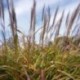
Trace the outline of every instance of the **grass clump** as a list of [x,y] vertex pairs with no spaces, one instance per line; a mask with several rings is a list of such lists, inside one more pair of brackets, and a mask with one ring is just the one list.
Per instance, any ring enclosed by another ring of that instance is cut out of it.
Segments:
[[[59,7],[55,10],[54,19],[53,17],[53,22],[50,26],[50,20],[51,16],[50,12],[50,8],[49,7],[46,13],[45,8],[43,8],[42,19],[43,24],[41,28],[38,30],[36,32],[36,4],[35,0],[31,11],[31,18],[29,34],[28,33],[27,37],[19,30],[17,28],[17,23],[15,10],[14,5],[12,0],[7,0],[7,6],[9,14],[10,22],[10,26],[12,35],[11,38],[11,42],[9,46],[9,40],[6,39],[5,30],[5,26],[4,7],[3,2],[4,1],[0,0],[0,17],[2,30],[1,34],[2,33],[3,42],[0,48],[0,80],[80,80],[80,56],[79,41],[79,36],[78,36],[78,40],[75,36],[70,36],[72,28],[76,28],[79,26],[76,26],[74,27],[74,23],[77,25],[76,21],[77,17],[79,21],[80,13],[80,5],[78,5],[78,6],[72,14],[68,14],[65,23],[66,33],[67,34],[59,38],[59,35],[62,24],[64,17],[64,11],[63,11],[60,19],[56,22],[56,18],[58,13]],[[22,36],[23,42],[22,40],[23,45],[23,49],[20,45],[18,34],[19,33],[20,33],[24,36]],[[36,43],[36,34],[37,34],[39,30],[41,30],[41,32],[39,40],[39,44]],[[75,33],[78,35],[79,32],[77,32]],[[27,41],[25,39],[26,37]],[[53,38],[54,40],[54,41],[52,40]],[[54,39],[53,37],[54,35]]]

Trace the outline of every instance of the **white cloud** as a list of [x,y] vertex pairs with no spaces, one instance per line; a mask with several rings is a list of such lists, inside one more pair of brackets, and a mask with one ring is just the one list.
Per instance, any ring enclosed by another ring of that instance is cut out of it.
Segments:
[[[57,15],[55,23],[57,23],[57,22],[61,17],[63,10],[65,11],[64,14],[63,22],[60,30],[60,35],[63,35],[65,33],[66,27],[65,29],[66,25],[65,27],[65,21],[68,13],[70,12],[70,14],[76,9],[79,3],[77,1],[76,3],[72,3],[63,7],[60,8],[58,12],[58,15]],[[51,17],[50,26],[52,24],[54,16],[54,11],[51,16],[53,17]]]
[[16,14],[19,15],[23,14],[28,12],[29,13],[31,9],[32,3],[33,3],[32,0],[23,0],[25,1],[21,0],[17,2],[15,6]]
[[[20,25],[19,29],[24,32],[28,32],[30,19],[30,14],[33,3],[33,0],[18,0],[16,3],[16,0],[13,2],[15,2],[14,5],[15,3],[15,8],[17,16],[18,24],[19,27]],[[36,6],[37,12],[38,13],[38,12],[42,12],[41,11],[44,6],[45,4],[45,6],[49,6],[53,5],[53,7],[55,3],[57,6],[57,3],[65,1],[63,0],[36,0],[37,4]],[[79,3],[78,2],[74,3],[67,5],[64,7],[60,8],[58,15],[56,19],[57,22],[61,16],[62,10],[64,9],[65,10],[65,14],[66,14],[70,11],[71,13],[77,5]],[[52,24],[52,19],[54,15],[54,11],[52,14],[51,21]],[[42,24],[37,25],[39,26]],[[6,21],[7,23],[7,18]],[[40,14],[42,13],[39,13]],[[6,16],[7,16],[7,15],[6,14]],[[26,15],[26,16],[25,17],[25,15]],[[37,26],[37,28],[38,28],[38,27]],[[38,15],[38,16],[39,16],[39,15]]]
[[[33,5],[33,0],[26,0],[22,1],[24,0],[20,0],[16,3],[15,1],[16,4],[15,7],[17,15],[20,15],[26,13],[24,12],[29,13],[30,13],[32,5]],[[43,8],[44,5],[49,6],[55,4],[60,1],[63,1],[61,0],[36,0],[37,4],[37,8],[36,6],[38,12],[39,11]]]
[[[26,0],[22,1],[24,0],[19,0],[18,2],[14,1],[15,3],[14,2],[15,6],[15,9],[17,17],[18,26],[21,26],[18,28],[24,32],[24,33],[27,32],[28,32],[30,20],[30,14],[33,3],[33,0]],[[36,7],[37,13],[38,13],[42,14],[39,12],[41,12],[44,5],[48,6],[54,4],[55,4],[59,1],[62,1],[60,0],[36,0]]]

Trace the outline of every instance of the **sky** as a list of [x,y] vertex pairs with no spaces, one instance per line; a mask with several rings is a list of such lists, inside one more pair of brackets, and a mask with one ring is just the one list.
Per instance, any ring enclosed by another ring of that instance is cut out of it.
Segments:
[[[41,20],[42,10],[45,4],[45,8],[46,8],[50,7],[51,11],[51,15],[53,19],[54,13],[54,12],[58,5],[60,8],[60,9],[58,13],[57,20],[59,19],[63,10],[65,11],[65,15],[70,11],[71,12],[77,7],[80,2],[80,0],[36,0],[36,14],[37,18],[36,29],[40,28],[41,26]],[[13,0],[15,8],[15,10],[17,18],[18,29],[21,30],[25,35],[26,33],[27,35],[28,31],[30,24],[30,15],[33,3],[33,0]],[[9,25],[9,20],[8,13],[6,7],[6,0],[4,0],[5,12],[5,21],[7,37],[11,34],[9,34],[10,31],[8,27],[6,26]]]
[[[37,22],[36,26],[40,26],[41,24],[41,18],[42,10],[45,4],[46,8],[49,6],[50,7],[52,16],[54,16],[54,12],[58,5],[59,7],[60,5],[60,10],[58,14],[58,17],[56,18],[59,18],[61,14],[62,11],[65,10],[65,14],[70,11],[73,11],[80,2],[80,0],[36,0],[36,8]],[[17,16],[18,22],[18,26],[20,26],[20,29],[24,31],[25,33],[28,31],[25,31],[29,28],[30,18],[30,14],[33,3],[33,0],[14,0],[15,8]]]

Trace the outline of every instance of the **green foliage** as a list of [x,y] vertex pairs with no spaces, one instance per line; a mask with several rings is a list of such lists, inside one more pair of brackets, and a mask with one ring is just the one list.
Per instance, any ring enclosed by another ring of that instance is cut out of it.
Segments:
[[[2,32],[3,42],[0,48],[0,80],[80,80],[80,50],[78,45],[80,40],[79,39],[75,39],[75,35],[74,38],[69,36],[71,32],[71,30],[76,19],[79,15],[80,11],[80,4],[73,13],[72,15],[68,14],[66,21],[66,27],[67,29],[66,36],[59,37],[60,27],[61,29],[61,23],[63,22],[64,12],[63,10],[60,20],[56,23],[55,22],[58,13],[59,7],[56,9],[55,14],[53,21],[53,22],[50,26],[50,16],[51,18],[50,12],[50,8],[48,8],[48,12],[45,11],[45,7],[43,10],[42,18],[43,22],[43,26],[38,30],[36,31],[35,32],[36,18],[36,4],[35,0],[34,3],[33,7],[31,11],[31,18],[30,29],[29,33],[26,37],[21,31],[17,29],[17,23],[15,11],[14,6],[12,0],[10,0],[10,4],[9,4],[8,0],[7,1],[8,5],[8,9],[10,21],[10,26],[12,35],[11,38],[11,42],[6,40],[5,30],[5,26],[3,23],[2,28],[3,28]],[[0,18],[5,24],[4,15],[4,8],[2,0],[0,0]],[[42,30],[41,31],[41,32],[39,40],[40,40],[38,45],[36,42],[36,35],[39,30]],[[18,32],[22,34],[22,41],[23,45],[21,47],[20,45],[18,37]],[[52,38],[54,34],[54,40],[53,42]],[[27,39],[27,43],[25,39],[25,37]],[[52,30],[53,30],[51,33],[49,32]],[[47,35],[50,34],[50,36]]]

